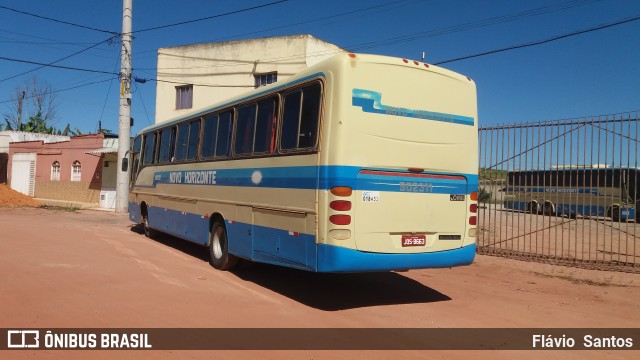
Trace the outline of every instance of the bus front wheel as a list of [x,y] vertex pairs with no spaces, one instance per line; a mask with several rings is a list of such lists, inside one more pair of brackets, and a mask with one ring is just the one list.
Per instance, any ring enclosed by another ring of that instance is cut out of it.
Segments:
[[148,212],[146,206],[143,205],[141,210],[142,224],[145,236],[149,238],[153,238],[156,234],[156,232],[150,227],[149,223]]
[[231,270],[238,264],[238,258],[228,252],[228,241],[226,229],[224,224],[216,220],[211,229],[209,243],[210,257],[211,265],[215,268],[221,270]]

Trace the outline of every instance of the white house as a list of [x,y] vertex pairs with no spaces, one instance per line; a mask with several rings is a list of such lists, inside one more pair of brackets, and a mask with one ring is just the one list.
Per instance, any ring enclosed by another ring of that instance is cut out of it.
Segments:
[[156,108],[156,123],[163,122],[181,115],[187,112],[208,106],[257,87],[284,79],[344,50],[337,46],[305,34],[234,41],[196,44],[158,49]]

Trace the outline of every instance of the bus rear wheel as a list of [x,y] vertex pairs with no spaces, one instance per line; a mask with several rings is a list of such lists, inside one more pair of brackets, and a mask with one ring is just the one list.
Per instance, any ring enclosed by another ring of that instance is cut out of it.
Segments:
[[555,206],[552,202],[548,201],[546,201],[543,206],[543,210],[542,211],[545,216],[555,216],[556,214]]
[[231,270],[237,266],[238,258],[228,252],[228,241],[226,229],[224,224],[218,221],[216,221],[213,225],[210,231],[209,247],[210,253],[210,262],[213,267],[220,270]]
[[616,205],[614,205],[610,208],[609,209],[607,215],[611,218],[613,222],[620,222],[621,218],[620,217],[620,207]]

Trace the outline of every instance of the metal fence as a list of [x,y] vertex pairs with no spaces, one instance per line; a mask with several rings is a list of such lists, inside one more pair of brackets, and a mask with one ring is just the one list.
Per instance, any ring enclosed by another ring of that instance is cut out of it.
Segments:
[[555,263],[574,266],[633,272],[640,272],[640,204],[639,123],[638,112],[617,115],[483,127],[479,129],[480,158],[479,163],[479,209],[478,244],[480,253]]

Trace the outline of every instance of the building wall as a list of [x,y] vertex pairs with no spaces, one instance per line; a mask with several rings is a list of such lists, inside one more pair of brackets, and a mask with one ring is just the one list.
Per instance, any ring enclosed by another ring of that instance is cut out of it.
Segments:
[[[156,123],[163,122],[235,96],[254,88],[254,74],[277,72],[278,80],[282,80],[344,50],[334,45],[308,35],[289,36],[191,45],[158,49],[158,64],[156,97]],[[176,110],[176,86],[193,84],[193,104],[192,109]],[[199,86],[195,84],[206,85],[211,86]]]
[[[45,143],[41,141],[19,142],[10,144],[8,179],[9,185],[11,181],[11,159],[15,153],[37,153],[35,187],[35,197],[39,198],[98,203],[102,181],[102,156],[88,154],[84,152],[101,148],[103,144],[103,134],[92,134],[73,137],[68,141],[52,143]],[[82,169],[80,181],[71,181],[72,165],[76,160],[81,162]],[[60,181],[51,181],[51,171],[54,161],[60,162]]]

